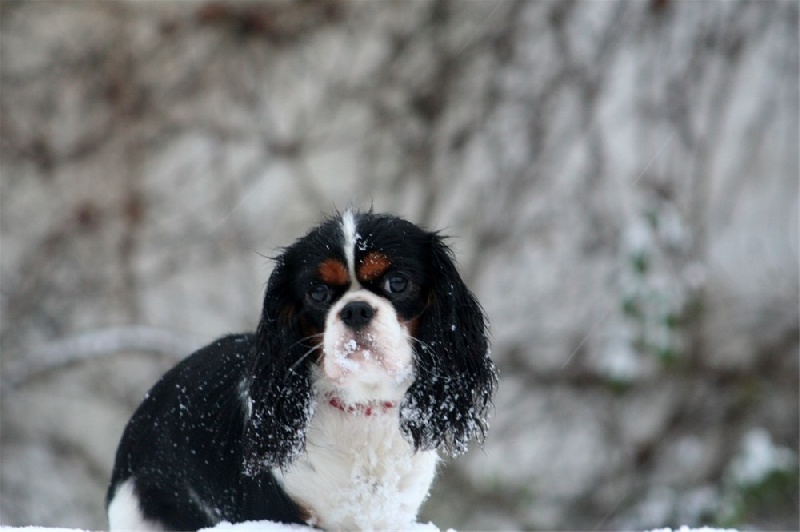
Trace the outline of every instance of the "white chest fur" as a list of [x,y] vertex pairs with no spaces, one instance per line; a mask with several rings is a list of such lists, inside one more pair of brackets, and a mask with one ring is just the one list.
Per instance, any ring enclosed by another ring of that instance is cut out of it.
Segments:
[[329,530],[401,529],[415,520],[420,506],[427,496],[435,473],[438,457],[434,451],[415,453],[413,447],[406,442],[400,431],[397,409],[371,416],[343,412],[327,404],[318,407],[307,434],[306,451],[285,473],[275,472],[289,494],[311,512],[313,524]]

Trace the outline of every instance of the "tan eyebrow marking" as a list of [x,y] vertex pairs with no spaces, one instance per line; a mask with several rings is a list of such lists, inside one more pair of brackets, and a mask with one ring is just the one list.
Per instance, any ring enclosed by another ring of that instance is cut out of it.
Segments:
[[358,276],[361,281],[371,281],[383,275],[391,265],[391,261],[383,254],[379,252],[370,252],[361,260],[358,269]]
[[330,258],[321,263],[318,270],[321,280],[327,284],[332,285],[347,285],[349,278],[346,266],[340,261],[336,259]]

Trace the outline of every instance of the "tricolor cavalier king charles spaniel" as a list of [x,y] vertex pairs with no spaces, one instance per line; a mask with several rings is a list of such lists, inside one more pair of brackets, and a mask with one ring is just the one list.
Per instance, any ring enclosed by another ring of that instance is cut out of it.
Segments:
[[129,421],[120,443],[107,496],[110,530],[195,530],[227,521],[232,523],[257,520],[310,525],[326,529],[399,529],[413,523],[434,477],[440,452],[452,456],[463,453],[472,439],[482,440],[487,430],[487,416],[497,382],[495,367],[490,358],[485,316],[477,300],[462,281],[442,237],[394,216],[348,211],[327,220],[282,252],[268,281],[261,318],[255,333],[225,336],[181,361],[157,382]]

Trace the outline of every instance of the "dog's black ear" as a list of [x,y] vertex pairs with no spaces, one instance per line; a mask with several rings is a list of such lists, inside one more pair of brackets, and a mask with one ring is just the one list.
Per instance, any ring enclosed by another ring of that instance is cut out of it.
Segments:
[[306,431],[313,413],[311,382],[310,352],[315,348],[303,337],[297,314],[293,290],[292,265],[286,263],[289,255],[285,253],[277,262],[267,286],[261,319],[255,334],[253,365],[246,390],[243,391],[249,404],[243,446],[246,472],[252,476],[274,467],[285,468],[304,450]]
[[477,438],[481,443],[488,429],[488,415],[497,382],[496,368],[490,357],[489,341],[485,315],[479,303],[463,282],[455,266],[451,252],[438,234],[432,233],[430,237],[430,269],[431,281],[428,305],[420,318],[416,334],[416,377],[405,397],[401,411],[401,427],[418,450],[439,449],[452,456],[465,452],[470,441]]

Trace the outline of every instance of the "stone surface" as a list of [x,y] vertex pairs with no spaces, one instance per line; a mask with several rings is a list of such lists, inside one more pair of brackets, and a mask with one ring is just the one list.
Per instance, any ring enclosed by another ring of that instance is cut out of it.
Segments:
[[[445,468],[421,519],[454,528],[603,529],[709,524],[730,489],[724,476],[747,432],[763,428],[780,448],[798,449],[798,7],[794,2],[450,2],[357,3],[315,0],[301,3],[7,2],[0,3],[0,340],[2,344],[0,523],[103,528],[103,495],[120,429],[147,388],[180,355],[160,337],[134,350],[124,335],[104,353],[79,361],[57,346],[76,335],[121,326],[157,326],[195,346],[222,334],[254,328],[272,255],[334,209],[354,205],[394,212],[449,234],[464,274],[492,318],[494,356],[502,373],[493,430],[485,445]],[[779,529],[797,526],[797,505],[776,505],[768,517],[750,508],[741,524]]]

